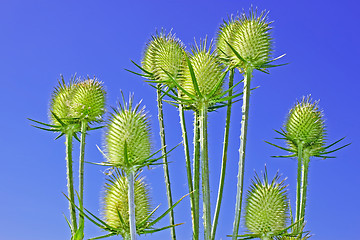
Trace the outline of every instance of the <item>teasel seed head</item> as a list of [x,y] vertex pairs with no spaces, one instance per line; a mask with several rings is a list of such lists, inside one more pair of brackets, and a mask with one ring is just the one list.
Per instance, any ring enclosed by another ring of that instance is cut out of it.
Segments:
[[145,112],[144,107],[140,109],[140,103],[133,107],[133,100],[130,96],[129,102],[122,105],[119,103],[118,109],[114,109],[114,113],[112,113],[108,125],[108,129],[106,135],[106,146],[105,146],[107,153],[108,161],[115,166],[119,167],[126,171],[136,167],[137,166],[141,166],[144,162],[151,154],[150,127],[148,118]]
[[175,86],[172,79],[168,75],[168,74],[176,81],[180,82],[182,77],[182,72],[184,68],[185,64],[185,54],[186,56],[185,48],[183,44],[180,40],[175,37],[175,35],[170,33],[166,35],[164,32],[162,32],[152,36],[152,40],[148,42],[144,54],[142,62],[142,67],[153,74],[153,78],[161,83],[165,84],[169,87]]
[[303,148],[312,151],[320,150],[324,146],[325,142],[325,136],[326,134],[322,111],[319,110],[318,106],[318,102],[312,102],[310,96],[306,96],[308,97],[303,97],[301,102],[297,102],[294,107],[290,111],[285,124],[285,128],[289,146],[292,150],[297,151],[298,145],[302,144]]
[[101,82],[99,82],[96,78],[92,79],[89,78],[83,81],[79,81],[75,84],[75,88],[72,100],[73,116],[81,120],[85,120],[88,122],[97,122],[101,121],[102,116],[105,111],[105,97],[106,93],[103,87]]
[[58,85],[54,90],[51,97],[50,104],[50,110],[49,117],[51,122],[55,125],[59,125],[59,124],[58,120],[52,115],[54,114],[59,118],[65,123],[70,123],[74,122],[73,117],[72,100],[76,83],[75,77],[71,79],[68,85],[66,84],[64,79],[62,75]]
[[[105,220],[107,224],[117,229],[121,229],[120,233],[125,240],[130,232],[129,217],[128,190],[128,184],[127,179],[124,175],[117,172],[109,178],[106,184],[105,196],[103,204],[103,213]],[[139,177],[139,173],[135,177],[134,187],[135,199],[135,215],[136,223],[139,224],[149,216],[151,207],[148,186],[145,182],[144,179]],[[125,224],[122,223],[119,216],[118,212],[119,212]],[[151,222],[151,219],[146,220]]]
[[267,172],[265,168],[263,183],[258,175],[255,176],[255,180],[252,180],[252,184],[246,198],[245,219],[245,223],[248,230],[254,234],[258,234],[264,237],[275,237],[270,235],[286,228],[286,223],[288,219],[288,200],[286,192],[286,187],[283,180],[279,182],[280,177],[277,173],[272,182],[268,182]]
[[[198,96],[197,92],[192,79],[191,72],[189,67],[185,68],[184,72],[184,76],[182,84],[183,89],[189,93],[193,95],[197,96],[199,101],[207,101],[211,102],[211,97],[221,93],[223,83],[221,83],[221,87],[215,92],[212,91],[216,88],[219,81],[222,77],[224,73],[224,67],[221,63],[218,57],[211,50],[212,42],[207,50],[206,39],[199,47],[196,43],[194,48],[192,49],[192,53],[189,57],[189,62],[191,63],[199,90],[202,96]],[[190,99],[187,95],[183,94],[185,99]],[[213,92],[213,95],[211,96],[208,95]]]
[[[263,11],[258,17],[256,12],[251,9],[248,17],[245,13],[235,19],[230,18],[229,22],[225,22],[220,28],[217,39],[217,47],[221,58],[226,59],[229,65],[241,68],[251,67],[254,68],[261,68],[261,66],[269,62],[272,51],[272,39],[270,36],[271,27],[270,26],[271,22],[268,21],[267,12]],[[229,44],[239,53],[243,60],[238,58],[228,44]]]

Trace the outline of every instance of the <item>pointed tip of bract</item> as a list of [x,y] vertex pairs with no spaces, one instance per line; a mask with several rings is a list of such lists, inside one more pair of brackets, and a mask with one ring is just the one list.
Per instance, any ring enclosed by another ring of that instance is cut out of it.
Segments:
[[284,185],[284,181],[279,181],[281,177],[277,173],[271,182],[269,182],[266,169],[262,180],[256,173],[256,175],[248,192],[246,200],[245,217],[245,225],[250,232],[261,235],[285,229],[288,218],[288,202],[286,186]]
[[[128,190],[128,184],[127,179],[122,172],[116,170],[114,174],[108,178],[105,188],[105,195],[103,201],[103,216],[107,224],[119,230],[120,234],[124,237],[126,235],[130,232],[129,217]],[[150,199],[149,188],[144,179],[137,174],[135,177],[134,187],[135,199],[135,217],[137,226],[149,216],[151,207]],[[146,221],[151,221],[151,218]]]
[[323,147],[325,143],[326,132],[325,125],[323,118],[323,112],[319,109],[318,104],[319,101],[313,101],[310,95],[303,97],[301,101],[297,101],[295,105],[289,112],[285,126],[287,138],[290,140],[289,143],[290,147],[295,148],[299,147],[297,145],[301,143],[304,148],[308,148],[310,150],[314,150],[319,149]]
[[[255,68],[259,68],[270,61],[270,56],[272,52],[272,47],[273,43],[270,34],[271,27],[270,26],[271,22],[268,21],[268,11],[262,11],[259,15],[256,9],[251,8],[248,16],[245,12],[236,17],[231,17],[221,25],[217,37],[217,48],[220,56],[226,64],[240,68],[244,68],[249,66]],[[230,44],[234,49],[242,58],[240,60],[229,46]]]
[[168,85],[168,87],[173,87],[173,81],[170,79],[169,74],[175,81],[181,81],[181,77],[183,69],[185,65],[185,56],[186,54],[184,44],[170,31],[167,35],[164,30],[160,30],[162,31],[156,33],[147,44],[142,61],[142,67],[153,74],[153,80],[159,81],[161,83]]

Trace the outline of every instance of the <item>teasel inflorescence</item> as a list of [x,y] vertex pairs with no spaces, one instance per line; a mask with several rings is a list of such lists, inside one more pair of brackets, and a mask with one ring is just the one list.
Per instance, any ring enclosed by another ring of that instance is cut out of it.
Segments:
[[345,138],[343,138],[325,147],[326,137],[326,130],[322,111],[319,109],[317,101],[313,102],[309,96],[301,98],[303,99],[297,102],[293,108],[289,112],[284,127],[281,131],[277,131],[287,143],[288,147],[282,147],[272,143],[266,142],[272,145],[279,148],[290,152],[290,155],[273,157],[294,157],[298,159],[297,180],[296,214],[295,220],[298,224],[298,229],[303,228],[305,215],[307,188],[308,182],[308,172],[310,157],[329,158],[334,158],[327,155],[339,150],[349,145],[349,143],[336,149],[332,150],[327,150],[333,146]]
[[[128,186],[128,181],[124,174],[117,170],[107,181],[105,194],[103,204],[103,215],[106,223],[117,230],[124,239],[130,239],[129,209]],[[151,222],[151,207],[149,191],[148,187],[143,178],[142,178],[136,173],[134,181],[134,195],[135,209],[136,227],[140,233],[141,228]]]

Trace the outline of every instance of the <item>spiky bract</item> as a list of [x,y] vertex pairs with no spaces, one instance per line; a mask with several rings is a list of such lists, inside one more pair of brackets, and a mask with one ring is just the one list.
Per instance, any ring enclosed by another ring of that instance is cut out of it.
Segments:
[[72,100],[73,106],[74,117],[78,118],[81,120],[86,120],[87,122],[91,122],[95,121],[96,122],[100,121],[103,114],[105,110],[105,95],[106,93],[102,85],[102,83],[95,79],[87,79],[82,81],[78,81],[75,85],[75,88]]
[[[126,239],[130,232],[129,219],[128,187],[128,181],[126,177],[118,172],[114,175],[109,178],[106,184],[106,190],[104,200],[103,213],[105,220],[110,226],[120,230],[120,234]],[[149,215],[151,206],[148,187],[143,178],[139,178],[139,174],[135,178],[134,186],[135,200],[135,216],[137,225],[141,224]],[[151,219],[148,219],[147,222],[151,222]]]
[[302,144],[303,148],[308,150],[315,151],[320,150],[324,146],[325,142],[325,134],[326,136],[325,126],[322,113],[318,107],[318,102],[312,102],[310,96],[304,97],[301,102],[297,102],[295,106],[291,109],[288,115],[287,120],[285,124],[286,136],[290,148],[296,152],[299,144]]
[[120,167],[125,170],[129,170],[133,167],[140,166],[149,158],[151,150],[150,133],[150,128],[148,118],[145,112],[144,107],[140,109],[140,103],[133,107],[132,104],[132,98],[130,98],[129,103],[123,105],[119,104],[118,109],[114,109],[114,113],[111,114],[111,119],[109,120],[108,129],[106,136],[106,146],[108,161],[115,166]]
[[153,79],[170,87],[174,86],[173,79],[181,83],[182,72],[184,68],[185,64],[185,58],[186,52],[185,52],[183,43],[173,35],[170,33],[166,35],[166,34],[162,32],[154,36],[152,36],[152,40],[147,44],[142,62],[142,67],[147,71],[151,72]]
[[[254,68],[260,68],[269,62],[272,51],[272,38],[270,37],[271,23],[267,18],[267,12],[263,11],[258,17],[256,11],[250,10],[249,17],[244,13],[235,19],[231,18],[229,21],[224,23],[220,28],[217,39],[217,46],[221,58],[225,59],[228,64],[240,68],[245,68],[250,66]],[[229,44],[238,52],[242,59],[239,58],[229,46]]]
[[[183,89],[192,95],[196,96],[197,100],[202,101],[206,101],[211,102],[212,97],[221,93],[222,89],[223,81],[219,84],[223,76],[224,66],[220,62],[218,57],[210,50],[211,46],[207,49],[206,46],[206,40],[199,46],[195,45],[192,51],[192,55],[189,57],[189,61],[192,66],[198,88],[201,94],[201,97],[197,92],[191,75],[191,71],[188,66],[184,71],[184,80],[182,84]],[[183,93],[185,99],[190,99],[190,97]]]
[[270,235],[285,229],[288,216],[288,200],[286,192],[286,187],[284,184],[284,180],[278,182],[280,178],[278,173],[271,182],[268,182],[267,173],[265,169],[263,183],[258,175],[255,176],[255,180],[252,180],[252,184],[246,198],[245,221],[246,226],[249,231],[264,237],[274,237]]

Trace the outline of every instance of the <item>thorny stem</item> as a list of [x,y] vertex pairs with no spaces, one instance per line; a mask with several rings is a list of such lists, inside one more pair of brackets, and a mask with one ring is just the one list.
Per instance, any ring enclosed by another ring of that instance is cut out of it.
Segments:
[[208,158],[208,146],[207,123],[207,117],[208,105],[206,102],[202,102],[200,106],[199,120],[200,124],[200,141],[201,169],[202,181],[203,203],[203,214],[204,236],[204,240],[211,240],[211,216],[210,193],[209,173]]
[[76,210],[74,205],[73,203],[75,202],[74,191],[73,170],[72,149],[73,132],[68,132],[66,135],[66,143],[65,141],[66,147],[66,152],[67,172],[67,180],[68,195],[70,199],[69,204],[70,215],[70,219],[72,227],[72,232],[74,235],[77,230]]
[[199,136],[200,138],[199,119],[199,114],[197,110],[195,110],[194,115],[194,128],[193,132],[194,136],[193,142],[194,146],[193,159],[193,168],[194,182],[193,187],[194,185],[195,216],[195,221],[197,225],[197,233],[199,236],[199,227],[200,207],[200,141]]
[[131,240],[136,240],[136,228],[135,209],[135,202],[134,183],[134,172],[132,171],[130,171],[126,173],[126,175],[128,182],[128,196],[129,212],[129,216],[130,232]]
[[[161,95],[161,84],[157,84],[157,98],[158,114],[158,118],[160,131],[159,131],[161,142],[162,151],[163,159],[163,165],[165,182],[166,186],[167,198],[169,209],[173,204],[171,188],[169,170],[168,166],[166,146],[165,135],[165,129],[164,124],[163,111]],[[170,225],[175,225],[174,216],[174,212],[175,211],[171,210],[169,215],[170,219]],[[176,236],[175,229],[173,226],[172,228],[170,228],[172,240],[176,240]]]
[[[301,194],[300,213],[300,226],[302,226],[304,222],[305,213],[306,201],[307,192],[308,178],[309,159],[309,155],[306,153],[305,152],[303,157],[302,176],[302,181]],[[298,239],[301,239],[302,237],[302,233],[300,233]]]
[[250,82],[252,77],[252,73],[253,69],[249,67],[245,69],[244,76],[244,80],[243,103],[242,110],[241,133],[240,137],[239,160],[239,166],[238,173],[237,190],[235,210],[235,217],[233,225],[233,229],[232,240],[236,240],[237,238],[241,215],[243,188],[245,158],[246,142],[248,122],[249,109],[250,89]]
[[[224,137],[223,147],[222,158],[221,172],[218,191],[217,200],[213,222],[212,226],[211,239],[214,240],[215,238],[217,225],[220,212],[221,202],[222,204],[222,198],[225,180],[227,157],[228,144],[230,125],[230,120],[232,104],[232,100],[230,99],[229,98],[228,103],[226,119]],[[231,69],[230,71],[229,82],[229,89],[233,86],[234,70],[235,69]],[[230,90],[228,96],[231,97],[232,95],[232,90]]]
[[79,194],[80,210],[81,210],[79,213],[79,226],[82,226],[84,223],[84,215],[80,212],[83,212],[84,194],[84,168],[85,148],[85,142],[87,126],[87,121],[84,121],[84,119],[81,123],[81,131],[80,148],[79,167]]
[[191,213],[192,217],[193,239],[196,240],[198,239],[199,231],[199,222],[196,217],[196,212],[197,212],[196,208],[195,201],[196,192],[192,192],[194,191],[194,189],[192,181],[191,164],[190,159],[189,144],[187,134],[184,111],[183,106],[182,104],[179,104],[179,113],[180,121],[182,132],[183,144],[185,156],[186,168],[187,178],[189,191],[190,195]]
[[300,218],[301,218],[300,214],[301,202],[301,188],[303,179],[302,178],[302,171],[303,153],[303,147],[302,143],[299,143],[298,146],[297,156],[298,160],[297,178],[297,182],[296,201],[296,213],[295,218],[298,223],[298,230],[302,229],[301,228]]

